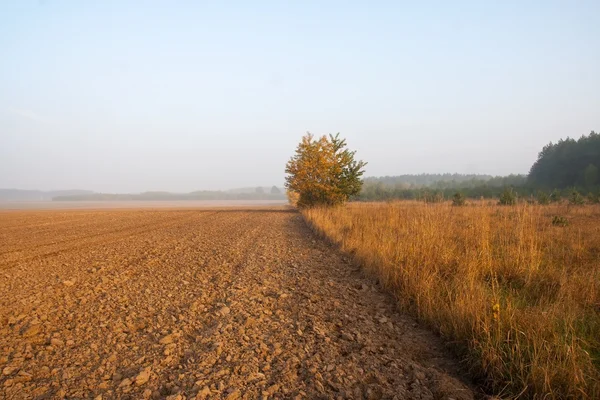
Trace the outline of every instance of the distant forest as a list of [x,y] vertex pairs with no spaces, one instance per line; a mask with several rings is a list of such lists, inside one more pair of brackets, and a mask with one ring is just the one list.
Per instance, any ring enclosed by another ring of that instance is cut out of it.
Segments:
[[597,189],[599,184],[600,152],[600,134],[592,131],[589,136],[583,136],[578,140],[571,139],[561,140],[557,144],[550,143],[541,150],[537,160],[531,168],[528,178],[528,183],[533,186],[548,189],[556,188],[561,189],[572,187],[582,188],[590,190]]
[[90,193],[78,195],[57,196],[52,198],[53,201],[134,201],[168,201],[191,200],[285,200],[286,196],[280,188],[274,186],[270,188],[259,187],[255,188],[234,189],[230,191],[196,191],[188,193],[177,193],[154,191],[141,193],[125,194]]
[[583,136],[578,140],[568,138],[555,144],[551,143],[543,148],[528,175],[495,176],[472,174],[428,174],[373,177],[365,178],[362,192],[354,199],[361,201],[404,199],[449,199],[457,193],[470,198],[498,198],[509,187],[518,197],[548,196],[552,193],[556,197],[566,197],[575,193],[587,193],[590,198],[598,199],[600,195],[600,134],[593,131],[587,136]]
[[[401,177],[366,178],[361,193],[354,199],[361,201],[370,201],[400,199],[420,199],[432,196],[441,199],[448,199],[458,192],[462,193],[465,197],[476,198],[482,197],[487,198],[498,197],[506,187],[520,188],[520,194],[532,194],[530,189],[526,184],[528,178],[524,175],[514,175],[493,177],[488,175],[434,174],[421,174],[417,175],[405,175]],[[444,181],[436,179],[440,177],[445,177]]]

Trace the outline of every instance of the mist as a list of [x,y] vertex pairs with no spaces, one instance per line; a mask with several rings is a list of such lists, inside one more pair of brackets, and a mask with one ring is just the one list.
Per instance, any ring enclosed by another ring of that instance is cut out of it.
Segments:
[[567,137],[578,137],[600,127],[600,29],[595,18],[600,14],[599,2],[524,4],[509,1],[501,4],[461,3],[411,6],[388,3],[372,6],[340,2],[295,4],[272,2],[169,6],[165,3],[46,2],[3,2],[0,12],[0,188],[52,190],[81,189],[111,193],[134,193],[153,190],[184,192],[258,186],[283,186],[285,164],[306,131],[319,135],[340,132],[360,159],[367,161],[366,176],[456,172],[497,175],[526,174],[545,143]]

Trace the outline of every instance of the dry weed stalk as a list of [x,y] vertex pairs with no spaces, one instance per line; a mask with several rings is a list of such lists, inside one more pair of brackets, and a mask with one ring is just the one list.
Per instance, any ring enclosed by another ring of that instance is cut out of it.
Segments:
[[[340,208],[304,210],[305,218],[315,229],[353,254],[364,267],[378,276],[389,289],[395,291],[402,305],[454,343],[472,372],[497,394],[536,398],[600,398],[599,354],[600,348],[600,205],[571,208],[561,205],[544,206],[523,204],[511,207],[503,207],[480,202],[464,207],[453,207],[449,204],[427,204],[412,202],[390,203],[355,203]],[[557,214],[569,220],[569,225],[557,226],[551,222]]]

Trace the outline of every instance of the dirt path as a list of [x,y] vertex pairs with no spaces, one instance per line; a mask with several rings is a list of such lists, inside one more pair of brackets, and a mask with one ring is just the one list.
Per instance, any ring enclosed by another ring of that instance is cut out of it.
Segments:
[[0,212],[0,399],[45,398],[167,398],[171,399],[216,398],[323,398],[472,399],[471,389],[454,377],[455,363],[448,357],[438,339],[395,310],[394,301],[335,250],[312,235],[297,213],[281,209],[89,211]]

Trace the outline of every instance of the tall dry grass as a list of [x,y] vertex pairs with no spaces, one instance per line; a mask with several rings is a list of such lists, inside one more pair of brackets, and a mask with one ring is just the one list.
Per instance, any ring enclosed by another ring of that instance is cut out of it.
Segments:
[[[438,331],[455,346],[468,368],[489,389],[503,396],[538,398],[600,398],[600,206],[583,207],[522,205],[507,207],[479,203],[464,207],[453,207],[448,204],[428,204],[413,202],[391,203],[355,203],[335,209],[310,209],[302,212],[313,228],[351,253],[368,270],[376,274],[387,287],[395,292],[401,304]],[[563,216],[569,225],[561,226],[552,224],[554,216]]]

